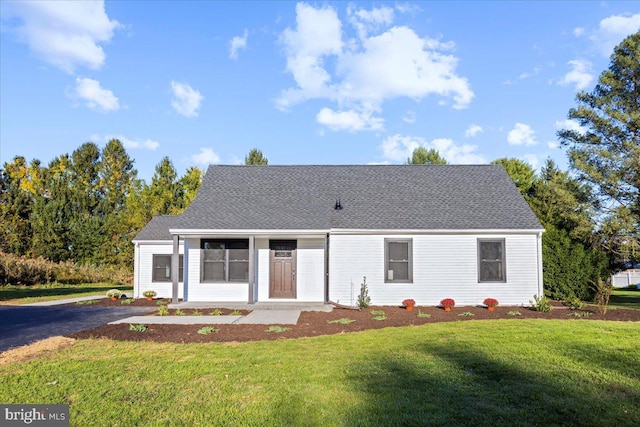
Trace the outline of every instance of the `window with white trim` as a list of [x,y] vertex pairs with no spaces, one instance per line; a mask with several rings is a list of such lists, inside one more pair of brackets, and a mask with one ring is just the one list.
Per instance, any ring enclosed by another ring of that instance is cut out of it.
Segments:
[[248,282],[249,260],[249,243],[248,239],[207,240],[201,240],[201,250],[202,254],[201,261],[201,280],[203,283],[220,282]]
[[506,282],[506,267],[505,244],[505,239],[478,239],[478,282]]
[[385,259],[385,272],[384,270],[385,283],[412,283],[412,239],[384,239]]
[[[153,260],[152,271],[153,269],[152,278],[152,282],[171,282],[171,261],[172,255],[158,254],[153,254]],[[183,255],[179,255],[179,282],[183,282]]]

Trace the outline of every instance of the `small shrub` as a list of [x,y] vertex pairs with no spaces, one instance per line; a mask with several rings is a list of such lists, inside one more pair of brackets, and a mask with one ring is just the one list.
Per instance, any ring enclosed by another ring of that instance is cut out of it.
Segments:
[[460,314],[459,315],[459,316],[464,317],[472,317],[475,315],[471,312],[464,312]]
[[579,298],[575,297],[571,297],[563,301],[563,305],[575,310],[577,309],[581,309],[584,305],[584,304]]
[[236,309],[231,313],[231,315],[238,316],[242,315],[242,312],[240,310]]
[[208,326],[202,328],[197,331],[198,334],[205,335],[211,334],[213,332],[217,333],[219,330],[219,329],[212,327]]
[[130,324],[129,326],[129,330],[132,331],[140,332],[144,332],[148,330],[148,328],[146,325],[142,324]]
[[218,309],[217,309],[213,310],[213,311],[208,314],[214,316],[219,316],[223,314],[222,310]]
[[194,316],[202,316],[203,313],[197,309],[192,312],[193,317]]
[[169,303],[168,301],[164,300],[158,300],[156,303],[156,304],[161,306],[162,305],[168,305]]
[[187,314],[180,309],[176,309],[175,314],[175,315],[180,316],[184,316]]
[[374,316],[373,319],[376,320],[380,321],[388,319],[387,318],[387,316],[385,312],[381,310],[372,310],[370,313]]
[[416,316],[419,318],[430,318],[431,316],[432,315],[428,313],[424,313],[420,310],[418,310],[418,312]]
[[143,292],[143,296],[149,298],[153,298],[157,295],[156,291],[152,290],[148,290]]
[[583,318],[587,318],[591,316],[592,314],[591,312],[587,311],[575,311],[567,315],[569,317]]
[[106,296],[110,298],[119,298],[122,296],[122,292],[120,290],[116,289],[111,289],[106,292]]
[[132,304],[135,300],[130,298],[129,299],[125,299],[120,301],[120,304],[123,305],[128,305]]
[[367,308],[369,307],[371,303],[371,299],[368,293],[368,288],[366,282],[366,277],[367,276],[363,277],[363,283],[361,284],[360,293],[358,296],[357,303],[358,307],[363,308]]
[[448,307],[453,308],[455,305],[455,301],[451,298],[446,298],[440,301],[440,305],[444,308]]
[[339,319],[331,320],[327,320],[327,323],[330,324],[349,324],[355,322],[355,320],[346,318],[341,318]]
[[157,314],[160,316],[165,316],[169,314],[169,310],[167,305],[162,305],[158,307],[158,309]]
[[599,278],[593,283],[592,287],[595,292],[595,300],[597,305],[598,311],[602,316],[605,316],[607,311],[611,294],[613,289],[611,283],[608,281],[604,281],[601,277],[597,277]]
[[637,290],[639,286],[639,284],[629,284],[628,287],[628,289],[633,290]]
[[281,333],[286,332],[291,330],[291,328],[289,327],[284,327],[277,325],[271,325],[273,326],[269,326],[269,328],[265,331],[270,332]]
[[552,305],[551,307],[550,301],[546,296],[538,297],[537,295],[533,295],[534,300],[529,302],[534,310],[540,312],[550,312],[552,309]]
[[521,316],[522,314],[522,313],[516,310],[514,311],[509,311],[508,310],[507,315],[512,316]]

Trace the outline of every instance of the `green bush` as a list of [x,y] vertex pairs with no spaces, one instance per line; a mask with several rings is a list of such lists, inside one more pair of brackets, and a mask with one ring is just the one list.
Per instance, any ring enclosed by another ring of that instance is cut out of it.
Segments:
[[546,296],[538,297],[537,295],[533,295],[534,301],[530,301],[530,303],[532,307],[535,311],[542,312],[550,312],[552,309],[552,305],[551,307],[550,301]]
[[584,305],[584,304],[580,299],[576,297],[571,297],[573,298],[569,298],[562,302],[564,303],[562,304],[572,309],[581,309]]
[[357,303],[358,307],[363,308],[367,308],[369,307],[371,303],[371,299],[368,293],[368,288],[366,282],[366,275],[363,279],[363,283],[361,284],[360,293],[358,296]]
[[22,257],[11,254],[0,252],[0,285],[27,285],[46,284],[54,282],[69,284],[92,283],[105,282],[117,284],[132,284],[132,274],[127,268],[112,266],[99,266],[88,264],[80,264],[69,261],[54,263],[41,257],[33,258]]

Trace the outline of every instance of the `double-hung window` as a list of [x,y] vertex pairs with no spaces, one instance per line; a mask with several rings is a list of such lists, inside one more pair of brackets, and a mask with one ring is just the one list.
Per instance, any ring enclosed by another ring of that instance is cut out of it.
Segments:
[[225,240],[201,240],[202,264],[201,272],[202,282],[248,282],[249,258],[249,243],[247,239],[229,239]]
[[506,276],[505,239],[478,239],[478,282],[506,282]]
[[[152,282],[171,282],[171,261],[172,255],[154,254],[153,257],[153,265]],[[183,255],[179,255],[179,282],[183,282]]]
[[413,265],[412,258],[412,239],[384,239],[385,259],[385,283],[412,283],[412,269]]

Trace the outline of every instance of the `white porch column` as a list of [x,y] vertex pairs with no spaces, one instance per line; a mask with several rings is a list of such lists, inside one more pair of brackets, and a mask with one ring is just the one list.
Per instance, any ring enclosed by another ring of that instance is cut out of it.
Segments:
[[255,236],[249,236],[249,256],[248,279],[248,287],[249,285],[248,294],[248,304],[255,304],[255,297],[254,293],[255,289]]
[[177,305],[178,301],[178,297],[179,267],[179,236],[174,234],[173,239],[173,251],[171,259],[171,270],[172,292],[172,303]]

